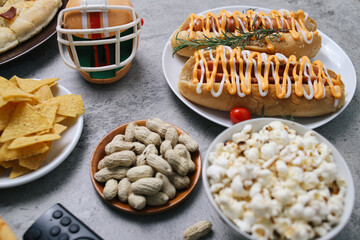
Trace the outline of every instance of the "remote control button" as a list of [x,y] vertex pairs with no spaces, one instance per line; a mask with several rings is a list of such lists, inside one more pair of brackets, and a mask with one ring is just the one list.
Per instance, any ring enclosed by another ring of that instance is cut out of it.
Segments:
[[57,210],[51,215],[56,219],[58,219],[62,217],[63,215],[62,211],[58,210]]
[[37,228],[34,228],[30,230],[30,234],[29,234],[32,239],[40,239],[41,235],[41,230]]
[[54,226],[50,228],[50,234],[53,236],[57,236],[60,232],[61,230],[58,226]]
[[78,232],[80,228],[79,225],[75,224],[71,224],[73,225],[70,225],[69,230],[71,233],[77,233]]
[[63,233],[59,236],[58,240],[68,240],[69,239],[69,235],[65,233]]
[[71,219],[69,217],[66,217],[62,218],[60,222],[62,224],[60,225],[67,226],[71,223]]

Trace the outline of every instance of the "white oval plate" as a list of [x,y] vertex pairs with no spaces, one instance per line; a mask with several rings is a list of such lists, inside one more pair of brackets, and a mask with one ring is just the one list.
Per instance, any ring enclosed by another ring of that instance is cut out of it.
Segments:
[[[68,127],[61,135],[60,139],[53,142],[51,149],[47,157],[42,166],[38,169],[32,172],[23,175],[13,179],[9,179],[9,170],[5,169],[4,173],[0,177],[0,188],[6,188],[13,187],[28,183],[41,177],[48,173],[54,169],[64,161],[69,155],[75,147],[81,135],[83,127],[83,116],[74,119],[70,118],[66,119],[61,123]],[[71,94],[70,90],[58,84],[52,87],[53,95],[56,96]]]
[[[341,75],[342,80],[345,86],[345,104],[341,109],[334,113],[325,116],[305,118],[295,117],[295,121],[304,125],[309,128],[313,129],[323,125],[335,118],[337,116],[347,107],[354,95],[356,87],[356,73],[353,65],[350,59],[344,51],[332,40],[322,32],[318,31],[322,38],[322,46],[319,52],[312,60],[321,60],[326,67]],[[172,56],[171,35],[163,49],[162,63],[163,71],[166,79],[170,87],[177,97],[190,108],[202,116],[222,126],[229,127],[235,125],[230,121],[229,112],[209,109],[193,103],[182,96],[178,89],[177,84],[181,70],[187,59],[187,58],[176,55]],[[219,13],[223,9],[231,12],[236,10],[241,11],[249,8],[259,10],[270,11],[270,9],[248,6],[230,6],[228,7],[222,7],[208,10],[198,14],[199,15],[203,15],[207,12]]]
[[[253,239],[250,235],[240,230],[230,219],[226,217],[217,205],[214,200],[211,193],[206,171],[209,165],[208,162],[209,153],[215,151],[216,145],[221,142],[225,142],[231,139],[233,134],[242,130],[245,125],[252,124],[253,132],[257,132],[262,129],[263,126],[268,124],[273,121],[280,121],[287,125],[290,128],[296,130],[296,134],[303,135],[311,129],[295,122],[276,118],[259,118],[257,119],[253,119],[239,123],[225,130],[216,137],[208,148],[203,164],[202,178],[206,193],[213,207],[225,222],[237,232],[248,239]],[[339,233],[344,227],[350,218],[354,206],[355,194],[355,188],[351,173],[346,162],[338,150],[325,138],[317,132],[313,131],[315,136],[320,143],[324,143],[330,147],[335,162],[337,166],[338,172],[337,174],[346,181],[347,186],[345,199],[344,210],[339,223],[336,227],[332,228],[330,232],[323,237],[318,239],[319,240],[331,239]]]

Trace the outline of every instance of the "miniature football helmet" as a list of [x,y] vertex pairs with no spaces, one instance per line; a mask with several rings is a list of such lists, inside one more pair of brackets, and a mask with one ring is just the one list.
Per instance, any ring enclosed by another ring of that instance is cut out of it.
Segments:
[[[110,83],[118,80],[124,76],[129,70],[133,59],[136,53],[140,34],[143,22],[134,9],[130,0],[69,0],[66,8],[61,11],[58,16],[57,28],[57,38],[61,57],[66,65],[79,71],[82,76],[88,81],[96,83]],[[66,56],[64,45],[67,49],[70,56]]]

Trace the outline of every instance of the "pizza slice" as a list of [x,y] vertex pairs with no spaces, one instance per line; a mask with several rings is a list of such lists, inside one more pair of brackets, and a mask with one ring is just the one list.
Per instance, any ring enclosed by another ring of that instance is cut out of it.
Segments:
[[13,31],[6,27],[0,27],[0,53],[1,53],[8,50],[9,49],[15,47],[19,42],[16,38],[16,37]]
[[[62,4],[62,0],[6,0],[0,0],[0,4],[4,4],[0,8],[0,27],[5,28],[0,31],[0,53],[4,52],[20,43],[25,41],[37,34],[49,23],[56,14]],[[14,41],[13,36],[16,40]],[[8,30],[4,29],[8,28]]]

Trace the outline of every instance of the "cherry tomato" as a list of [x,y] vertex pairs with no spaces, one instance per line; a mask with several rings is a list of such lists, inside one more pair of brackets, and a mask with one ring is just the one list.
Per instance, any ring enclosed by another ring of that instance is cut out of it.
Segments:
[[251,114],[246,108],[240,107],[235,107],[237,108],[233,108],[230,112],[230,117],[231,121],[235,124],[242,121],[246,120],[251,119]]

